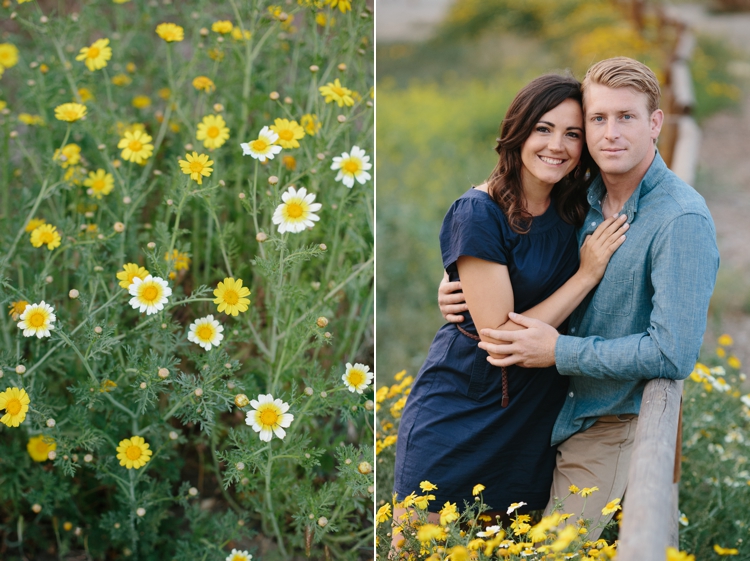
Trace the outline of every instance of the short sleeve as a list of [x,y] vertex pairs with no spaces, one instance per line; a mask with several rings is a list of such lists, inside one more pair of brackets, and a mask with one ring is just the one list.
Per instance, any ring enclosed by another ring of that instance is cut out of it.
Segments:
[[482,191],[473,196],[468,194],[454,202],[444,218],[440,233],[440,241],[444,268],[450,273],[456,270],[456,262],[460,256],[469,256],[500,264],[507,265],[509,260],[509,252],[504,225],[505,221],[503,213],[493,200],[488,197],[480,198],[475,195],[486,195]]

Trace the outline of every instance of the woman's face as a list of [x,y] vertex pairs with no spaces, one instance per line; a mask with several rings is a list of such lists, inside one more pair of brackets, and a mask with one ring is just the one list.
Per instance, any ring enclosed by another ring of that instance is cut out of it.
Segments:
[[537,123],[521,148],[522,167],[522,179],[525,190],[532,183],[550,188],[571,172],[579,162],[583,148],[584,140],[582,108],[578,102],[572,99],[567,99],[543,115]]

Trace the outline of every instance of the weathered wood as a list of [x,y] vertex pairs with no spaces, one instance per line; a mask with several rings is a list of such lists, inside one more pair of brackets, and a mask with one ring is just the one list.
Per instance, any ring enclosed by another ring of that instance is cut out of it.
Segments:
[[694,185],[701,140],[701,131],[694,119],[690,116],[684,115],[677,118],[677,126],[676,137],[672,153],[670,168],[677,176],[690,185]]
[[674,59],[677,60],[689,61],[696,44],[696,37],[691,31],[684,27],[683,30],[680,34],[674,53]]
[[683,382],[663,379],[655,379],[648,382],[644,391],[628,477],[628,487],[624,497],[623,520],[619,535],[618,561],[664,561],[666,548],[671,545],[675,545],[677,516],[673,479],[673,473],[679,409]]
[[670,65],[670,83],[672,88],[673,98],[672,112],[679,114],[684,114],[689,113],[695,104],[695,97],[690,69],[686,60],[677,60]]

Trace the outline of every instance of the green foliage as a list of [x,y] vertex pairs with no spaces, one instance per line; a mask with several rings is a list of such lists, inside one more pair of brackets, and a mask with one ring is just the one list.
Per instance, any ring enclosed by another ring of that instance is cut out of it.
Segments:
[[[0,426],[0,556],[10,560],[86,553],[89,558],[224,560],[235,547],[263,560],[300,558],[370,559],[372,552],[374,475],[357,468],[363,461],[373,465],[371,388],[351,393],[342,380],[346,362],[373,364],[373,180],[346,187],[331,168],[333,158],[358,146],[373,156],[373,18],[364,1],[354,0],[353,11],[305,0],[276,5],[269,2],[117,3],[100,0],[70,12],[35,3],[3,4],[4,39],[18,48],[19,62],[3,69],[0,87],[0,306],[0,391],[22,388],[31,400],[20,427]],[[279,118],[304,124],[303,115],[314,115],[321,125],[263,164],[239,148]],[[132,297],[116,276],[130,262],[167,281],[172,291],[162,310],[143,314],[128,303]],[[315,195],[320,220],[296,233],[279,233],[272,216],[291,185]],[[10,306],[43,301],[54,307],[56,321],[49,337],[25,337]],[[250,426],[262,395],[287,404],[294,419],[265,440]],[[230,276],[251,290],[248,310],[233,316],[217,310],[215,289]],[[210,314],[221,324],[223,339],[208,351],[187,339],[191,323]],[[118,144],[127,131],[143,130],[152,138],[153,152],[141,165],[127,160]],[[228,142],[212,149],[197,138],[198,125],[206,115],[221,115],[230,129]],[[143,466],[129,470],[117,457],[121,441],[140,435],[153,453]],[[75,55],[101,37],[109,39],[112,55],[105,68],[91,71]],[[59,247],[33,247],[26,227],[32,218],[55,226],[61,237]],[[213,171],[198,184],[177,164],[193,152],[209,155]],[[55,119],[55,107],[72,101],[86,104],[87,118],[69,123]],[[351,104],[327,103],[319,88],[337,80],[351,92]],[[113,177],[113,191],[97,199],[87,175],[100,168]],[[184,41],[166,43],[153,30],[164,21],[184,27]],[[32,438],[44,435],[55,441],[53,451],[40,438],[38,459],[26,448]],[[232,20],[236,34],[221,34],[211,28],[219,20]],[[74,143],[80,148],[80,161],[54,153]],[[216,89],[198,90],[192,81],[201,75],[213,81]],[[137,107],[135,96],[147,96],[151,104]]]

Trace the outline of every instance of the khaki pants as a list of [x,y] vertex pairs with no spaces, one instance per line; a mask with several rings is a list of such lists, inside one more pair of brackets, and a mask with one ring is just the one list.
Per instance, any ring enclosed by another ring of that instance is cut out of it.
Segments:
[[[626,490],[629,465],[637,426],[637,416],[633,415],[603,416],[589,429],[575,434],[558,446],[556,467],[554,472],[549,504],[545,510],[545,515],[551,514],[557,498],[561,499],[570,494],[569,488],[572,484],[582,489],[586,487],[596,487],[600,489],[584,499],[578,494],[572,495],[565,500],[562,513],[573,513],[567,523],[574,523],[580,517],[591,519],[590,529],[609,521],[613,515],[602,515],[601,511],[607,503],[616,498],[622,498]],[[591,532],[588,539],[592,541],[597,540],[601,532],[600,528]]]

